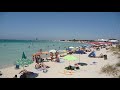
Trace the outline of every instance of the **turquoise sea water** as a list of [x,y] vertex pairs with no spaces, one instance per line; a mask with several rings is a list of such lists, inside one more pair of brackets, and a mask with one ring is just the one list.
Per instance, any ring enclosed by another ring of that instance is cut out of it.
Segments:
[[[21,59],[23,51],[24,51],[27,57],[27,58],[32,59],[32,54],[36,52],[40,49],[42,49],[42,51],[48,51],[52,49],[54,49],[59,50],[59,49],[63,50],[67,49],[64,47],[72,46],[76,47],[81,46],[86,44],[84,44],[73,42],[61,42],[57,41],[41,40],[37,41],[27,40],[0,40],[0,68],[2,68],[14,65],[14,64],[17,59]],[[44,55],[43,57],[45,57]]]

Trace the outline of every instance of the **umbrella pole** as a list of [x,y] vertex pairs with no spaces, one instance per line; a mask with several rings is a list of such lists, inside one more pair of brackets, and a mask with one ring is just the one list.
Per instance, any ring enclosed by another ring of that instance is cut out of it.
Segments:
[[23,65],[23,71],[24,69],[24,63],[22,63]]
[[80,62],[80,53],[79,55],[79,64]]

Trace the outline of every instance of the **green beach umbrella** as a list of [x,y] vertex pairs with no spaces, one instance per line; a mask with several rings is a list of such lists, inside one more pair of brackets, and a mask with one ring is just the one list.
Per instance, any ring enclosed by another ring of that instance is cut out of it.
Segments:
[[68,55],[66,56],[62,59],[67,60],[69,61],[69,65],[71,60],[72,61],[79,60],[74,56],[72,55]]
[[29,59],[18,59],[16,62],[17,65],[19,65],[23,66],[28,65],[33,63],[33,61]]
[[65,60],[72,61],[73,61],[78,59],[72,55],[68,55],[64,57]]
[[29,59],[26,58],[28,57],[26,57],[24,52],[23,51],[22,58],[23,59],[18,59],[16,62],[17,65],[20,65],[24,68],[25,65],[28,65],[33,63],[33,61]]
[[24,52],[23,51],[22,58],[26,59],[27,58]]

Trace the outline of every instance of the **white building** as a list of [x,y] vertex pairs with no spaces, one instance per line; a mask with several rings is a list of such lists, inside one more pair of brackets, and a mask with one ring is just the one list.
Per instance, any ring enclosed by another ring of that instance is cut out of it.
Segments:
[[109,43],[110,42],[116,43],[120,41],[116,39],[115,39],[109,39]]
[[109,40],[107,39],[99,39],[96,41],[103,41],[104,42]]

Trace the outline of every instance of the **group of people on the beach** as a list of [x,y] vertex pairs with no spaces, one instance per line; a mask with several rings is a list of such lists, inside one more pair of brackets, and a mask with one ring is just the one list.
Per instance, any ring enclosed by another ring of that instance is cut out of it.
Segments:
[[52,52],[50,52],[50,59],[49,60],[57,62],[60,62],[59,54],[60,53],[56,51],[55,53],[55,57],[54,58],[54,53]]
[[[40,49],[39,52],[40,54],[33,55],[32,58],[35,63],[36,61],[35,68],[36,69],[40,71],[43,71],[45,73],[49,70],[47,69],[51,67],[47,65],[43,62],[46,60],[54,62],[60,62],[60,57],[62,57],[62,56],[58,54],[60,53],[56,51],[55,53],[51,52],[49,53],[50,57],[45,59],[43,59],[41,55],[42,53],[42,49]],[[87,54],[85,53],[90,52],[88,56],[89,57],[99,58],[103,58],[105,56],[101,53],[98,57],[97,55],[96,57],[95,50],[98,51],[103,48],[107,48],[104,46],[105,47],[101,46],[92,46],[89,48],[87,48],[83,47],[85,48],[80,48],[80,47],[76,50],[72,51],[74,50],[67,50],[67,54],[65,55],[70,54],[74,54],[72,53],[76,54],[78,52],[76,51],[81,51],[82,54]],[[64,68],[67,70],[79,70],[80,68],[77,62],[76,64],[75,62],[74,66],[68,65],[70,66]],[[22,78],[27,78],[27,74],[30,74],[30,72],[24,69],[25,70],[23,70],[19,73],[23,74],[19,77]],[[16,75],[12,78],[17,78],[17,75]],[[2,75],[1,71],[0,74],[1,75]]]

